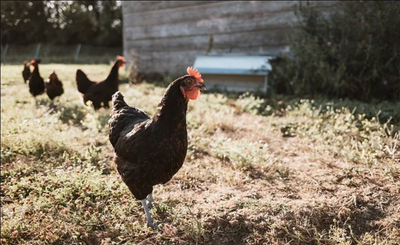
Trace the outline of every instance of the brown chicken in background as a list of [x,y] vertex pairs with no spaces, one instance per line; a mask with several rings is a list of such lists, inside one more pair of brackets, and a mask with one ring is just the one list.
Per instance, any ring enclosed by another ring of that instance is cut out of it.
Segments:
[[31,70],[30,69],[31,63],[27,61],[24,61],[24,68],[22,72],[23,80],[24,78],[24,83],[27,83],[31,74]]
[[141,200],[146,216],[148,226],[155,228],[152,218],[148,210],[147,201],[151,205],[153,201],[152,194],[154,185],[166,183],[175,175],[182,166],[185,159],[188,145],[186,123],[186,114],[189,99],[196,100],[200,94],[200,89],[206,88],[198,71],[189,67],[188,70],[189,75],[185,75],[175,80],[168,86],[155,114],[151,118],[144,112],[134,107],[127,105],[122,94],[119,91],[114,94],[112,99],[113,105],[109,122],[109,139],[115,150],[114,160],[117,166],[118,171],[122,179],[136,199]]
[[52,102],[53,103],[54,98],[58,96],[61,96],[64,92],[63,85],[61,81],[59,80],[57,75],[55,71],[53,71],[50,75],[45,84],[46,92],[49,98]]
[[34,68],[28,81],[29,86],[29,90],[32,95],[35,99],[36,101],[36,96],[43,94],[45,91],[45,86],[43,78],[40,76],[39,67],[40,60],[33,60],[32,59],[31,64]]
[[81,93],[83,97],[83,101],[86,106],[86,101],[91,101],[95,110],[102,108],[100,107],[108,108],[113,94],[118,91],[119,79],[119,68],[124,66],[125,62],[125,58],[121,56],[118,56],[116,61],[113,66],[108,76],[104,81],[100,82],[94,82],[88,79],[86,75],[82,70],[78,69],[76,73],[76,77],[77,89]]

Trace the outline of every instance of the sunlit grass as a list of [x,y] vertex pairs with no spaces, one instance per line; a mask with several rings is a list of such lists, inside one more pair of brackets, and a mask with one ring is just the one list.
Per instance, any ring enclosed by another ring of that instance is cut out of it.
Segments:
[[[190,101],[187,117],[189,145],[185,164],[172,181],[154,188],[155,206],[151,211],[156,222],[160,222],[158,232],[145,228],[145,216],[142,208],[123,183],[112,161],[113,149],[108,140],[108,128],[109,110],[94,111],[91,107],[83,105],[74,81],[76,68],[83,69],[91,79],[100,81],[106,77],[111,65],[79,65],[41,64],[40,69],[43,78],[55,69],[64,84],[65,92],[56,103],[56,109],[52,108],[46,94],[39,96],[37,106],[22,79],[22,65],[1,66],[1,244],[135,244],[141,242],[154,244],[396,244],[400,237],[397,227],[400,211],[397,207],[400,200],[400,138],[396,119],[398,104],[370,105],[348,101],[307,100],[278,98],[259,98],[251,94],[236,96],[206,92],[196,101]],[[128,104],[136,106],[152,116],[166,88],[146,82],[135,85],[119,84]],[[127,79],[128,73],[122,70],[120,78]]]

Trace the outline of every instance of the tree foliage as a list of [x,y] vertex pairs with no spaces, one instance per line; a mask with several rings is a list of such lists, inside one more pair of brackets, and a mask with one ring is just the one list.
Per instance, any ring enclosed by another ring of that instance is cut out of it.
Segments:
[[2,44],[26,44],[41,43],[66,45],[79,44],[77,43],[102,46],[122,46],[122,24],[121,1],[1,1],[1,27],[2,31],[1,40]]
[[326,16],[311,5],[300,4],[296,10],[296,14],[299,18],[300,27],[290,38],[290,46],[293,56],[280,57],[274,64],[271,79],[275,81],[278,92],[315,96],[319,94],[342,98],[347,97],[367,101],[374,99],[383,100],[400,100],[400,3],[396,2],[374,1],[348,1],[339,3],[337,10]]

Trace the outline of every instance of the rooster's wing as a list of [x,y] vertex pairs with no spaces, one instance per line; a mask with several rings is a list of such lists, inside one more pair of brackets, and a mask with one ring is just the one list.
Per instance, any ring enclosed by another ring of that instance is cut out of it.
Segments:
[[143,111],[131,106],[127,105],[123,98],[123,96],[118,90],[113,96],[113,108],[109,122],[109,138],[116,151],[118,151],[116,145],[120,137],[124,136],[129,132],[137,125],[142,123],[147,120],[150,120],[150,117]]

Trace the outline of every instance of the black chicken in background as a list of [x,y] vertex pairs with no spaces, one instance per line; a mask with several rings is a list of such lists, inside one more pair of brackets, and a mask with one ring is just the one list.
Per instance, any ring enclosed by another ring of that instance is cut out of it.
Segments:
[[43,78],[40,76],[39,67],[39,63],[42,61],[40,60],[33,60],[32,59],[31,64],[34,68],[32,72],[28,82],[29,86],[29,90],[32,95],[33,96],[34,96],[36,102],[36,96],[43,94],[45,91],[45,86]]
[[30,67],[31,63],[27,61],[24,61],[24,68],[22,72],[22,76],[23,76],[24,83],[27,83],[31,74]]
[[64,92],[62,81],[59,80],[57,75],[55,71],[53,71],[49,76],[45,84],[46,92],[49,98],[52,102],[53,105],[53,101],[54,99],[55,98],[62,95]]
[[125,58],[121,56],[118,56],[116,61],[113,66],[108,76],[104,81],[98,82],[94,82],[89,80],[87,76],[82,70],[78,69],[76,73],[76,79],[77,87],[78,91],[82,94],[84,105],[88,101],[92,101],[93,106],[96,111],[102,107],[109,108],[109,103],[112,99],[112,95],[118,90],[119,82],[119,68],[124,66],[125,62]]

